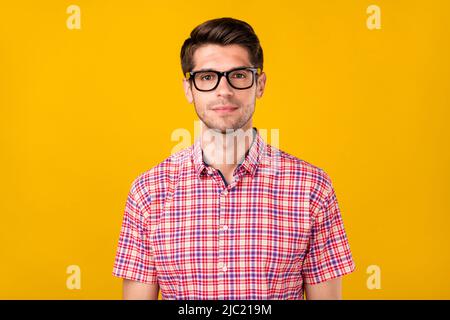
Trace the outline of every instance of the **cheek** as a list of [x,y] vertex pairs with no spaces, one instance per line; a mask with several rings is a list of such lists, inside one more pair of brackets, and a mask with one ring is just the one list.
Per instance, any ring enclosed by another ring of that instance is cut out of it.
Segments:
[[247,106],[252,103],[255,99],[255,91],[253,88],[252,90],[239,92],[235,95],[234,100],[241,106]]
[[253,89],[251,92],[247,93],[241,97],[240,102],[241,100],[241,105],[247,108],[247,109],[251,108],[254,104],[256,99],[256,93]]
[[206,110],[208,105],[208,104],[211,100],[206,97],[203,95],[195,95],[194,93],[193,99],[194,97],[194,102],[196,110],[201,112]]

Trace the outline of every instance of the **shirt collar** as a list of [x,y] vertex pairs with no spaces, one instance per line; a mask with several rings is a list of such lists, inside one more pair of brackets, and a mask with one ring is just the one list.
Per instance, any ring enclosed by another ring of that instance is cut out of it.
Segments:
[[[266,144],[260,135],[259,130],[255,127],[253,127],[254,138],[249,149],[247,151],[244,158],[239,164],[236,170],[243,168],[242,169],[252,176],[253,176],[259,163],[261,162],[264,151],[265,153]],[[213,168],[206,164],[203,158],[203,151],[201,145],[200,136],[195,141],[193,147],[192,158],[197,175],[200,176],[206,172],[212,172]]]

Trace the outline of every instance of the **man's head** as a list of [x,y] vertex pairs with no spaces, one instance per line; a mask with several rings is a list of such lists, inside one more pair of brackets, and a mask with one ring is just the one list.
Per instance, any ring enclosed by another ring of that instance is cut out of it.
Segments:
[[[185,94],[189,103],[193,102],[197,114],[206,127],[224,133],[240,129],[246,130],[252,127],[252,116],[254,112],[256,98],[260,98],[264,91],[266,76],[263,72],[263,52],[258,39],[251,26],[245,22],[231,18],[222,18],[207,21],[196,27],[191,33],[189,38],[185,40],[181,50],[181,61],[184,78],[183,83]],[[212,72],[198,72],[204,70],[224,72],[242,67],[249,67],[254,69],[240,69],[230,72],[225,76]]]

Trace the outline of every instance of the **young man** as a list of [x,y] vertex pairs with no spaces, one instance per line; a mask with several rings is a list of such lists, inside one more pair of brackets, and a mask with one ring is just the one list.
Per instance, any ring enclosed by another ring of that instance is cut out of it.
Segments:
[[262,98],[267,77],[263,71],[263,51],[251,25],[229,17],[207,21],[195,28],[181,48],[184,92],[189,103],[193,103],[202,125],[201,133],[193,145],[174,154],[133,181],[126,205],[114,267],[113,274],[124,279],[123,299],[157,299],[160,289],[163,299],[302,299],[306,291],[306,299],[341,299],[341,277],[356,270],[352,257],[334,190],[329,177],[323,170],[265,143],[252,121],[256,98]]

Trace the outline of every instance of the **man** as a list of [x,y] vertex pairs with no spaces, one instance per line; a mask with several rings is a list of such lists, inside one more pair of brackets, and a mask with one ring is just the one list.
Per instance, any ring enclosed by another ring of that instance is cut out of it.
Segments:
[[114,267],[113,274],[124,279],[123,299],[157,299],[160,289],[163,299],[302,299],[306,291],[306,299],[341,299],[341,277],[355,269],[335,193],[329,177],[323,170],[265,143],[252,121],[256,98],[262,98],[267,77],[263,70],[263,51],[251,25],[229,17],[207,21],[195,28],[181,48],[184,92],[189,103],[193,103],[202,125],[201,133],[193,145],[172,155],[133,181],[126,205]]

